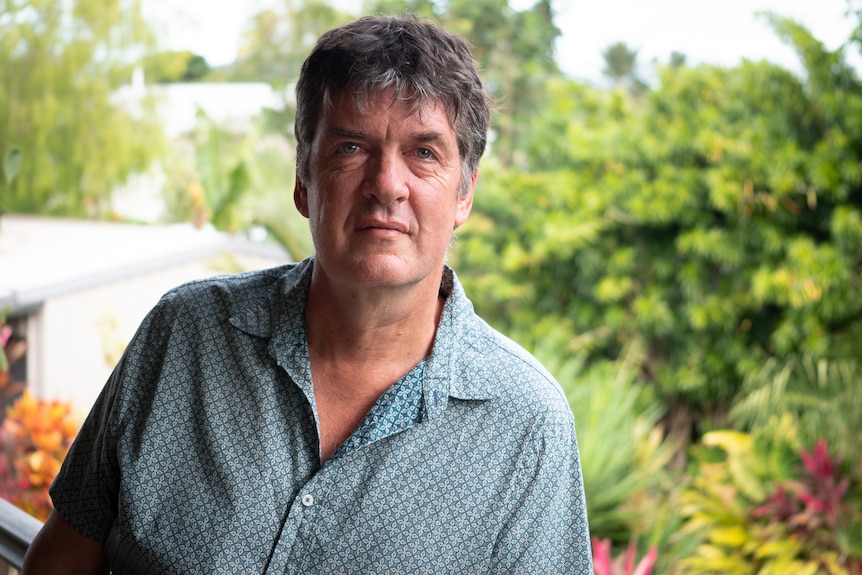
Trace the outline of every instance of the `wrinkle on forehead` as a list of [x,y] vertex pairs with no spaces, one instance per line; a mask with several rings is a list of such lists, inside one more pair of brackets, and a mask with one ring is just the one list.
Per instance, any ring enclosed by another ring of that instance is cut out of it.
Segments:
[[413,89],[399,89],[387,86],[380,89],[368,88],[358,88],[336,92],[329,90],[324,93],[323,104],[324,112],[330,111],[337,101],[342,97],[349,94],[358,111],[363,114],[367,113],[368,108],[373,107],[381,96],[388,94],[390,98],[390,108],[400,104],[405,106],[409,111],[407,116],[419,114],[421,121],[424,109],[433,109],[441,105],[446,113],[450,128],[455,129],[454,121],[455,117],[454,111],[450,105],[438,98],[419,93]]

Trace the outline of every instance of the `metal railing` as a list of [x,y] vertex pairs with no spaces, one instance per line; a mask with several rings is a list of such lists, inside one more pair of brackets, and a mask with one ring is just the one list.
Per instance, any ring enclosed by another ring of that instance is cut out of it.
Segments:
[[20,570],[27,548],[43,524],[37,519],[5,500],[0,499],[0,573],[4,563],[9,567]]

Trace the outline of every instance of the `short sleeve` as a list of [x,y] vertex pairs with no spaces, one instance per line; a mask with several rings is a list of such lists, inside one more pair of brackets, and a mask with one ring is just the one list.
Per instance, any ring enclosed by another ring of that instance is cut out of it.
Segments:
[[495,546],[489,573],[502,575],[525,574],[547,575],[561,573],[577,575],[592,575],[593,571],[586,506],[576,437],[573,423],[554,422],[538,426],[534,430],[533,445],[535,450],[532,457],[524,459],[520,471],[521,499],[514,504]]
[[121,475],[118,457],[118,441],[123,429],[127,427],[129,418],[141,415],[147,389],[154,380],[153,373],[158,370],[158,354],[163,353],[166,339],[164,326],[169,324],[167,309],[168,296],[164,296],[142,322],[97,399],[71,447],[58,474],[49,490],[55,509],[70,526],[83,536],[96,541],[105,541],[116,518]]
[[117,375],[116,369],[96,401],[69,451],[57,476],[51,486],[49,491],[56,510],[70,526],[83,536],[96,541],[105,541],[116,514],[119,474],[116,456],[112,419],[116,388],[114,381]]

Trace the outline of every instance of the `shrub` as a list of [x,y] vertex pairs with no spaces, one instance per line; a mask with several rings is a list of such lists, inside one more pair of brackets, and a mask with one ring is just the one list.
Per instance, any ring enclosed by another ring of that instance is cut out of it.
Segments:
[[8,410],[5,419],[0,427],[0,496],[44,522],[52,508],[48,488],[59,470],[62,462],[78,430],[78,420],[73,416],[70,404],[59,401],[36,399],[27,390]]
[[706,434],[696,457],[695,477],[691,487],[682,494],[682,513],[686,518],[685,531],[699,533],[703,539],[693,556],[681,561],[684,573],[702,575],[717,573],[746,575],[801,574],[856,575],[862,573],[862,549],[857,545],[862,533],[859,513],[844,499],[852,485],[837,459],[828,455],[826,442],[820,442],[813,451],[792,452],[794,428],[790,416],[774,421],[771,430],[755,436],[735,431],[715,431]]

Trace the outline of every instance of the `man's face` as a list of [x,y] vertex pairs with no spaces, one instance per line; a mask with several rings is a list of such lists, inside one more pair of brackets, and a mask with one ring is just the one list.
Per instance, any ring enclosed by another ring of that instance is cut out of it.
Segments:
[[475,173],[461,198],[458,193],[461,169],[456,137],[442,105],[434,101],[427,102],[418,113],[413,106],[394,99],[388,91],[377,95],[359,110],[350,95],[335,97],[330,108],[324,110],[311,146],[307,182],[297,179],[294,196],[297,208],[309,221],[316,252],[316,270],[322,271],[331,281],[351,287],[401,287],[428,281],[438,281],[453,230],[465,221],[471,210]]

